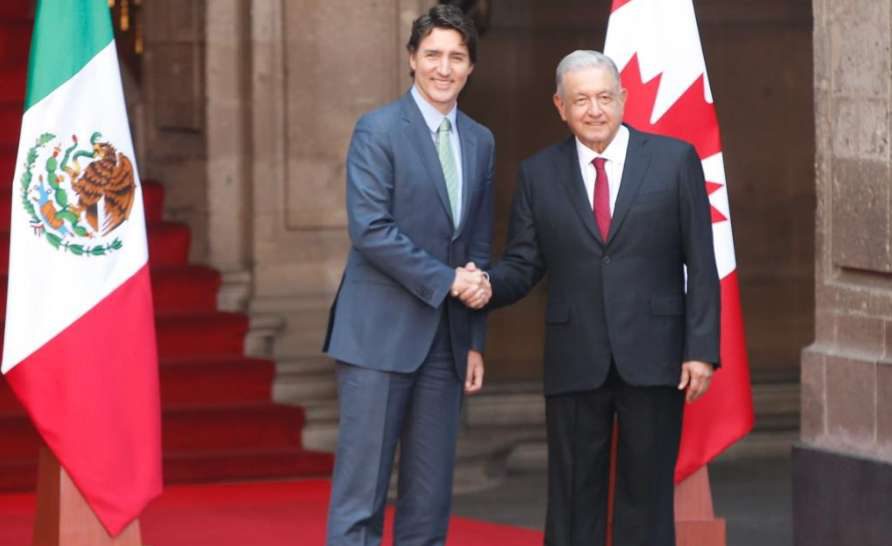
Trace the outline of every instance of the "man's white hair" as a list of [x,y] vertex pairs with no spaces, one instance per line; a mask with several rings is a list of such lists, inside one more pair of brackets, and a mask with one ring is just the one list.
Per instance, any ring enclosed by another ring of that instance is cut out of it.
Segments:
[[565,74],[574,71],[589,68],[599,68],[606,69],[611,75],[616,83],[617,91],[620,87],[620,74],[613,60],[609,57],[600,52],[592,50],[576,50],[565,56],[558,65],[556,71],[556,90],[559,95],[562,93],[562,81]]

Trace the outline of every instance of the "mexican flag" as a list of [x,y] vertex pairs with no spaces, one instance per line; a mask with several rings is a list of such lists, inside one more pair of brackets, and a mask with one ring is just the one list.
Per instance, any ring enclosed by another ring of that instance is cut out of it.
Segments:
[[110,534],[119,534],[161,490],[160,411],[157,357],[142,194],[126,112],[110,14],[107,0],[38,0],[30,55],[26,97],[13,187],[9,274],[2,371],[41,435]]
[[620,68],[623,87],[628,91],[624,120],[639,130],[676,137],[694,145],[702,162],[710,201],[716,261],[721,283],[721,369],[714,374],[710,388],[705,395],[685,408],[681,446],[676,468],[676,481],[682,481],[751,430],[754,421],[751,389],[732,233],[730,211],[718,122],[713,101],[692,0],[613,0],[604,50]]

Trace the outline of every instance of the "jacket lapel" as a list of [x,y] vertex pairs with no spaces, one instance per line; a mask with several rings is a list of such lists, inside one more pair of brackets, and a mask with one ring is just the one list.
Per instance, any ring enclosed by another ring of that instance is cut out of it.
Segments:
[[460,153],[462,165],[462,197],[461,220],[453,238],[458,238],[463,231],[466,224],[470,206],[470,199],[473,194],[476,185],[480,182],[477,171],[477,141],[471,130],[463,113],[459,111],[456,118],[461,148]]
[[455,222],[452,216],[445,180],[433,140],[422,115],[410,93],[405,93],[401,100],[402,115],[404,123],[403,129],[406,140],[410,141],[419,155],[422,163],[427,171],[438,195],[441,204],[454,229]]
[[629,126],[629,140],[621,182],[608,235],[608,243],[615,237],[637,196],[650,162],[651,157],[647,145],[647,137]]
[[557,165],[558,180],[560,180],[574,209],[585,227],[596,240],[603,245],[604,242],[595,223],[594,214],[590,204],[580,170],[575,138],[571,136],[559,149]]

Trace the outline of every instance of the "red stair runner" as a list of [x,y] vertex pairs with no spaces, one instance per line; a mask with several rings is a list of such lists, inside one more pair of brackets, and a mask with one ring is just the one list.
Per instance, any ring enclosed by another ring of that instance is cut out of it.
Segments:
[[[332,456],[302,449],[300,435],[304,420],[303,409],[271,403],[271,394],[274,366],[271,361],[244,356],[244,338],[249,326],[246,315],[218,311],[216,301],[221,282],[220,274],[211,268],[187,263],[192,234],[186,226],[162,220],[164,193],[162,184],[144,179],[143,189],[159,351],[163,425],[164,473],[166,482],[227,481],[250,479],[289,478],[326,475],[331,472]],[[1,0],[0,5],[0,161],[0,337],[5,319],[10,211],[12,206],[12,190],[31,26],[31,0]],[[36,482],[36,456],[40,440],[18,402],[0,377],[0,491],[31,489]]]

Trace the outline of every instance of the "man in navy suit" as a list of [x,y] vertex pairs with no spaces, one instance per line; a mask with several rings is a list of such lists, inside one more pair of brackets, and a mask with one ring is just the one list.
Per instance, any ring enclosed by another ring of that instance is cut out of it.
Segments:
[[593,546],[604,543],[611,430],[615,416],[620,422],[613,545],[622,546],[670,546],[675,544],[673,509],[673,474],[679,446],[684,400],[693,401],[705,392],[719,357],[720,290],[713,249],[710,211],[701,163],[693,147],[681,141],[641,132],[622,124],[626,94],[613,61],[597,51],[575,51],[559,63],[554,104],[573,135],[521,162],[512,209],[504,258],[491,270],[492,306],[507,305],[521,298],[548,273],[544,382],[549,453],[548,507],[545,544],[549,546]]
[[491,132],[457,110],[457,99],[475,65],[477,36],[473,24],[455,7],[439,4],[414,22],[408,48],[413,87],[398,100],[362,116],[356,124],[347,158],[347,207],[352,248],[332,310],[323,351],[337,360],[340,420],[327,535],[328,546],[379,545],[381,538],[386,496],[397,440],[401,446],[394,536],[396,546],[444,545],[449,518],[456,439],[463,392],[473,393],[482,388],[486,317],[466,306],[458,296],[479,307],[489,292],[481,273],[458,270],[465,264],[488,267],[492,227],[494,141]]

